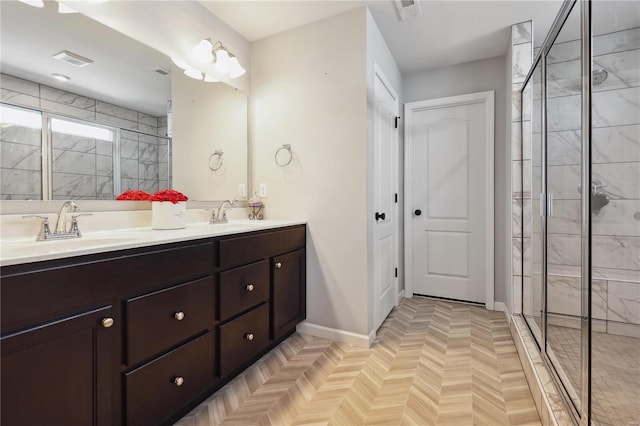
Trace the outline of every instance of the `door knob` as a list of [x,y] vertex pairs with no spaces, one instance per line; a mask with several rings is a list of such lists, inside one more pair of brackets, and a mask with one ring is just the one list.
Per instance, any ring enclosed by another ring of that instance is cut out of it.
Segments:
[[254,285],[252,284],[247,284],[249,285],[245,285],[247,286],[245,287],[247,291],[251,291],[250,292],[254,290]]
[[282,268],[282,264],[281,262],[277,262],[276,264],[275,262],[275,267],[278,269]]
[[416,216],[420,216],[422,213],[423,212],[419,209],[416,209],[414,212],[414,213]]
[[385,220],[386,215],[383,213],[376,212],[375,215],[375,220],[377,221],[381,219],[381,220]]
[[185,317],[185,316],[184,312],[180,311],[176,312],[175,312],[173,316],[177,321],[180,321],[184,319]]
[[182,386],[184,382],[184,378],[180,376],[176,376],[178,377],[174,377],[172,381],[176,386]]
[[113,318],[109,318],[109,317],[101,320],[101,325],[105,328],[110,328],[114,323],[114,322]]
[[255,340],[254,339],[254,334],[252,333],[246,333],[245,335],[245,339],[249,341]]

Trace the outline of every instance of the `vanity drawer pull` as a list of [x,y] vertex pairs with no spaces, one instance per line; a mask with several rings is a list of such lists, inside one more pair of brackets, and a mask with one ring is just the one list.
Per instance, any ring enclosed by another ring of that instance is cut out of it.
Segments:
[[282,268],[282,264],[281,262],[277,262],[276,264],[275,262],[275,267],[278,269]]
[[247,284],[249,285],[245,285],[247,286],[245,287],[247,291],[252,292],[250,291],[254,291],[255,288],[253,284]]
[[185,317],[185,313],[181,311],[178,311],[174,313],[173,316],[177,321],[182,321]]
[[172,383],[174,383],[177,387],[182,386],[184,382],[184,378],[180,376],[177,376],[173,378]]
[[254,334],[252,333],[246,333],[245,335],[245,339],[249,341],[255,340],[254,339]]
[[114,322],[113,318],[108,317],[101,320],[101,325],[105,328],[110,328],[114,323]]

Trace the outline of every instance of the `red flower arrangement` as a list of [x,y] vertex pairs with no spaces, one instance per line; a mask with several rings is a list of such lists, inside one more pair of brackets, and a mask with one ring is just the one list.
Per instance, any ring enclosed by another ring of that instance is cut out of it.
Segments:
[[188,200],[188,197],[178,191],[174,190],[162,190],[157,192],[149,197],[149,201],[168,201],[174,204]]
[[116,200],[120,200],[141,201],[149,201],[151,196],[152,195],[144,191],[138,190],[128,190],[116,197]]

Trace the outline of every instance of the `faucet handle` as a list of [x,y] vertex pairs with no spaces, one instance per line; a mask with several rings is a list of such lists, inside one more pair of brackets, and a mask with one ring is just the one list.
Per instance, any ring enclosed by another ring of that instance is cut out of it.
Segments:
[[32,218],[38,218],[42,220],[40,231],[35,241],[41,241],[45,240],[50,237],[51,233],[49,226],[49,221],[48,217],[39,215],[26,215],[22,216],[23,219]]
[[77,213],[79,214],[75,214],[71,215],[71,228],[69,232],[69,233],[74,234],[75,234],[79,237],[81,237],[81,234],[78,227],[78,217],[83,216],[90,216],[94,214],[90,213]]
[[94,214],[92,213],[80,213],[71,215],[72,220],[73,219],[76,219],[81,216],[91,216]]
[[23,214],[22,219],[33,218],[37,218],[42,219],[44,223],[48,223],[48,217],[40,215],[24,215]]

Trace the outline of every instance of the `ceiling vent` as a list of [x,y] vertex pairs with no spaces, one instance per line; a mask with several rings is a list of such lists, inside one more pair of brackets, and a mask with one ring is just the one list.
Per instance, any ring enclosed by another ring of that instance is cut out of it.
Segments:
[[65,50],[53,56],[53,58],[67,63],[80,68],[88,65],[94,62],[93,60],[86,58],[82,56],[69,51]]
[[167,70],[162,68],[158,68],[153,71],[163,76],[169,76],[170,74],[171,73]]
[[415,0],[394,0],[401,20],[404,21],[404,20],[419,17],[423,16],[422,15],[421,9],[419,1]]

